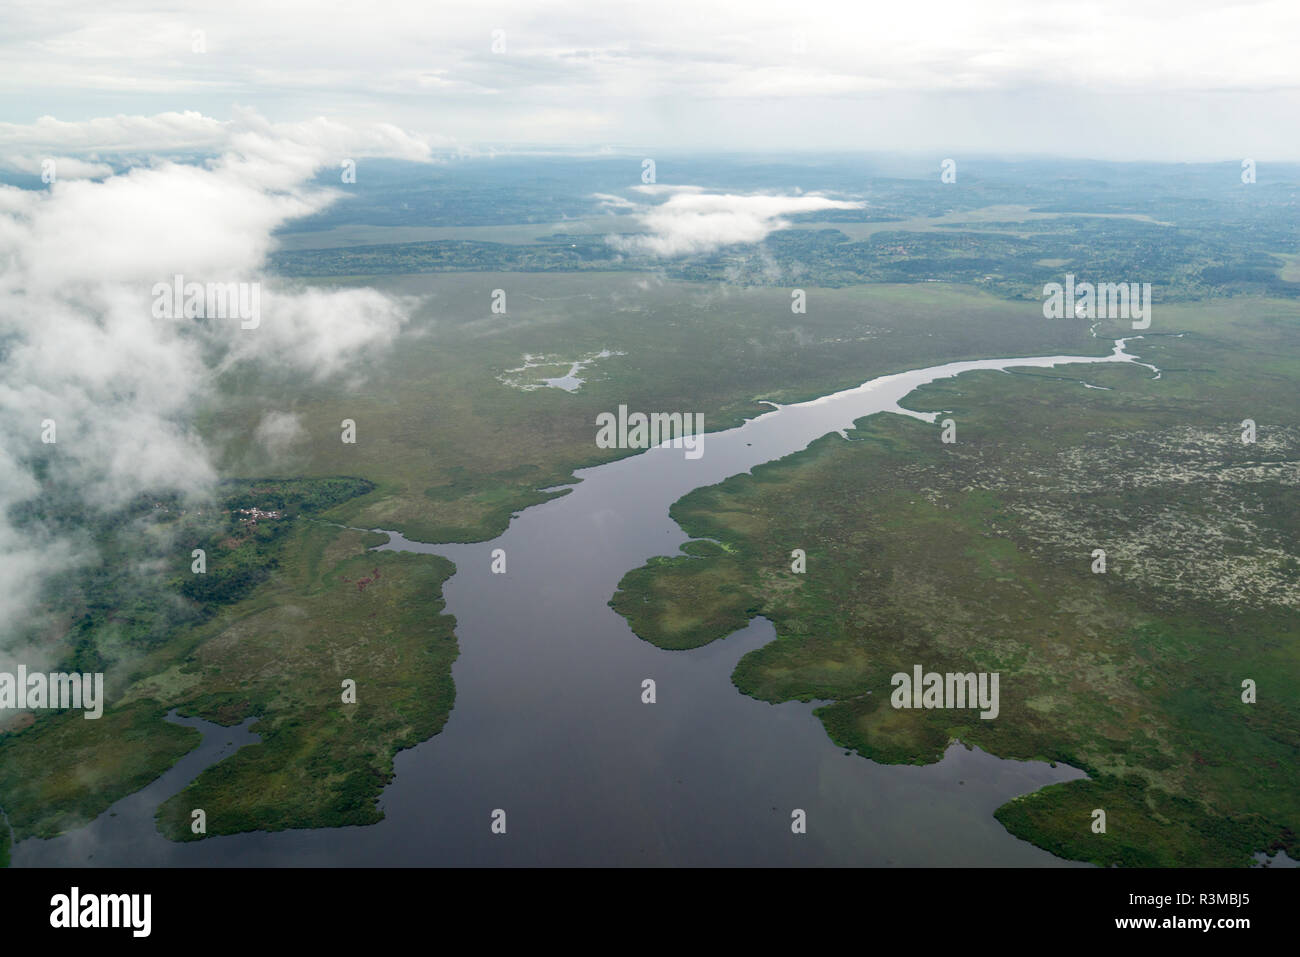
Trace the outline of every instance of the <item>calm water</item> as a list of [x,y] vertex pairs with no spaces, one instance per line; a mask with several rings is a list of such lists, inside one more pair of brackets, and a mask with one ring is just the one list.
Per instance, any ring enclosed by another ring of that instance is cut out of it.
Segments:
[[[807,703],[772,705],[742,696],[729,678],[740,656],[774,638],[773,625],[760,618],[730,637],[694,651],[664,652],[637,638],[607,604],[623,574],[655,555],[674,554],[686,536],[667,516],[670,504],[689,491],[786,455],[873,412],[894,412],[932,421],[935,416],[904,410],[897,404],[919,385],[970,370],[1134,361],[1120,341],[1108,357],[1043,357],[960,362],[883,377],[819,400],[777,408],[734,429],[705,436],[701,459],[687,459],[682,449],[662,448],[577,473],[580,481],[568,495],[523,511],[495,541],[469,545],[425,545],[394,536],[386,547],[443,554],[459,568],[444,588],[448,611],[457,617],[461,654],[454,668],[457,702],[443,733],[396,757],[396,779],[381,797],[386,820],[372,827],[237,835],[181,845],[162,840],[153,827],[153,808],[252,734],[187,720],[208,732],[202,747],[161,779],[82,830],[51,841],[28,840],[14,848],[14,865],[86,864],[249,865],[612,864],[1069,865],[1005,833],[991,812],[1011,797],[1083,775],[1071,768],[1002,760],[954,744],[940,763],[925,767],[878,765],[834,747]],[[491,551],[506,550],[507,574],[491,574]],[[807,812],[807,834],[791,834],[791,811]],[[492,811],[506,810],[507,834],[490,833]],[[641,681],[657,682],[657,704],[641,703]]]

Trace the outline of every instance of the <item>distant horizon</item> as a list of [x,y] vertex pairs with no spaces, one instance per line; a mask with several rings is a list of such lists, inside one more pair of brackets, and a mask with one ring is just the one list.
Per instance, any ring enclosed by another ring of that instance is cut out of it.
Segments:
[[[965,163],[1068,163],[1104,166],[1135,166],[1207,168],[1238,165],[1247,158],[1259,165],[1300,168],[1300,156],[1282,157],[1260,153],[1186,159],[1139,157],[1113,157],[1049,151],[1039,152],[918,148],[872,149],[796,147],[782,148],[661,147],[645,144],[464,143],[454,147],[430,146],[427,159],[377,154],[366,159],[394,164],[435,165],[500,159],[585,160],[689,157],[703,159],[762,161],[904,161],[933,162],[937,171],[939,162],[950,157]],[[101,160],[120,159],[173,162],[199,161],[222,156],[225,147],[156,149],[123,145],[62,148],[52,142],[41,144],[34,141],[30,145],[44,145],[68,156],[89,155]],[[18,127],[32,128],[32,124],[12,124],[0,120],[0,148],[4,143],[4,134]],[[96,117],[99,121],[117,119],[146,120],[152,117],[118,114],[112,117]],[[10,157],[0,151],[0,171],[14,171],[20,168],[5,161]],[[38,119],[73,123],[46,115]],[[919,175],[887,174],[907,178],[926,178]],[[312,117],[316,119],[335,121],[327,117]]]

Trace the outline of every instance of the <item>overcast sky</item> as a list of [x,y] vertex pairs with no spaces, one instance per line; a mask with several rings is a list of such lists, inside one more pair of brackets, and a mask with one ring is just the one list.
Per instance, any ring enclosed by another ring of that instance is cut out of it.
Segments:
[[839,150],[1032,153],[1109,158],[1300,160],[1300,2],[1232,2],[1213,0],[833,2],[821,0],[639,0],[635,3],[562,0],[446,2],[198,2],[166,4],[49,0],[0,7],[0,122],[0,139],[42,150],[29,125],[47,115],[62,121],[187,111],[224,121],[241,105],[280,123],[325,116],[344,123],[392,123],[433,145],[475,149],[530,145],[578,149]]

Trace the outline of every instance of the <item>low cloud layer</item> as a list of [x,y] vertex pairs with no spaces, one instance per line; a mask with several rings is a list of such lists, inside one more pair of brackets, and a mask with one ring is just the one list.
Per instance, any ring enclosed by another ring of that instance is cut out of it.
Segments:
[[[38,604],[42,581],[78,562],[93,560],[85,545],[47,527],[16,521],[44,500],[77,501],[89,509],[114,509],[147,490],[205,495],[216,478],[212,455],[192,426],[192,413],[212,392],[218,372],[240,364],[262,363],[319,377],[354,374],[367,353],[389,343],[407,319],[407,304],[372,290],[325,291],[287,286],[262,269],[275,230],[288,221],[326,208],[340,193],[310,185],[315,171],[344,157],[392,153],[409,158],[427,157],[427,147],[389,127],[352,131],[327,121],[277,126],[250,112],[226,124],[192,114],[0,128],[0,142],[45,154],[52,150],[110,151],[143,128],[157,131],[155,146],[215,137],[220,157],[200,165],[158,161],[98,181],[57,179],[46,191],[0,187],[0,624],[0,669],[13,660],[34,662],[36,651],[2,647]],[[259,290],[260,320],[253,329],[233,318],[158,318],[155,289],[180,277],[187,283],[235,283]],[[260,438],[284,445],[291,423],[279,419],[262,428]]]
[[265,414],[259,422],[254,434],[255,440],[275,459],[281,458],[292,446],[306,437],[306,433],[297,414],[287,412],[273,411]]
[[33,174],[45,173],[45,163],[53,159],[56,179],[101,178],[113,170],[101,157],[140,162],[150,157],[183,154],[215,154],[232,150],[247,163],[256,159],[284,161],[286,173],[303,161],[336,165],[347,157],[378,156],[416,161],[430,161],[430,143],[390,124],[377,124],[358,129],[322,117],[294,124],[273,124],[253,111],[237,108],[231,120],[218,120],[195,111],[167,112],[149,116],[119,115],[80,121],[62,121],[48,115],[28,124],[0,123],[0,166]]
[[639,193],[653,195],[668,194],[666,201],[653,205],[636,203],[616,196],[598,195],[598,199],[613,210],[636,216],[646,233],[641,235],[611,236],[607,240],[615,249],[634,254],[647,254],[664,258],[712,252],[728,245],[759,243],[775,230],[788,228],[791,224],[786,216],[827,210],[862,208],[861,202],[836,200],[816,194],[798,195],[749,195],[710,193],[694,186],[663,185],[635,187]]

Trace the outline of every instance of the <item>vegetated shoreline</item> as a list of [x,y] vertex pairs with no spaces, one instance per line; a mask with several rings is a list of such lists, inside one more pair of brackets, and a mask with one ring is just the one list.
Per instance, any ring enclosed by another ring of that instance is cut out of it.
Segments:
[[[547,496],[539,501],[528,501],[521,495],[516,502],[500,509],[504,513],[486,521],[472,534],[427,535],[425,525],[395,519],[383,531],[395,531],[410,541],[429,545],[472,544],[486,543],[500,537],[519,512],[571,493],[583,480],[577,472],[624,460],[642,454],[646,449],[609,449],[605,454],[593,453],[587,458],[577,458],[569,468],[569,476],[558,483],[551,482],[531,490],[532,494]],[[966,362],[988,362],[1046,357],[1032,351],[1006,353],[993,357],[971,353],[960,355],[933,366],[915,367],[892,367],[867,380],[854,384],[834,383],[822,388],[800,391],[778,403],[775,399],[760,397],[752,399],[752,414],[735,413],[724,418],[707,420],[703,435],[717,434],[737,428],[759,417],[787,406],[812,402],[858,388],[876,380],[921,371],[943,365]],[[348,503],[349,511],[383,500],[392,491],[381,485]],[[1076,359],[1103,358],[1112,354],[1104,349],[1093,356],[1082,352]],[[1146,336],[1116,337],[1115,341],[1096,337],[1099,342],[1117,342]]]
[[[444,712],[436,717],[435,726],[429,734],[417,736],[393,748],[382,763],[388,771],[366,789],[372,796],[360,806],[341,817],[336,813],[320,815],[307,815],[297,814],[293,817],[271,822],[260,820],[255,823],[248,820],[236,824],[227,820],[225,824],[217,823],[209,828],[210,834],[237,833],[250,830],[278,830],[286,828],[332,826],[373,823],[383,818],[374,807],[384,786],[391,781],[393,759],[397,753],[424,741],[440,732],[451,709],[450,700]],[[246,703],[241,705],[227,694],[223,694],[204,702],[187,701],[178,703],[181,713],[196,716],[222,724],[236,724],[249,714],[260,714],[256,707],[250,711]],[[172,839],[191,840],[198,839],[188,829],[188,821],[180,811],[184,795],[195,790],[201,783],[192,782],[165,803],[166,810],[159,808],[159,825]],[[933,366],[903,370],[904,373],[949,366],[966,361],[1001,363],[1033,358],[1054,359],[1064,358],[1105,361],[1111,358],[1104,354],[1093,357],[1085,356],[1074,357],[1052,356],[1045,357],[1027,356],[1001,356],[989,359],[965,360],[952,360]],[[571,493],[581,481],[581,476],[571,474],[571,484],[548,496],[544,501]],[[183,754],[168,755],[164,767],[161,756],[153,780],[165,773]],[[851,392],[862,388],[879,379],[898,374],[891,372],[877,376],[838,392]],[[374,530],[363,530],[341,523],[332,523],[327,514],[323,514],[321,518],[340,528],[366,535],[374,534]],[[764,415],[779,413],[783,407],[767,400],[757,400],[774,407],[764,408],[754,418]],[[640,454],[641,449],[622,449],[609,463]],[[96,803],[107,802],[99,813],[124,795],[108,791],[105,797]],[[177,706],[177,702],[156,702],[152,707],[161,715],[171,708]],[[367,498],[380,490],[367,482],[371,487],[361,495],[353,498]],[[221,764],[233,761],[238,754],[240,760],[247,760],[249,755],[237,753],[222,760]],[[455,573],[454,565],[447,561],[447,575],[442,580],[442,584]],[[807,401],[815,402],[839,393],[822,393]],[[242,752],[256,751],[259,745],[242,748]],[[148,707],[149,698],[144,698],[138,704]],[[728,431],[721,426],[708,431],[716,432]],[[312,521],[311,516],[300,516],[299,521]],[[1115,355],[1122,350],[1122,342],[1111,355]],[[201,778],[211,767],[198,774],[196,781]],[[392,530],[407,537],[400,527]],[[742,418],[739,425],[752,420],[749,418]],[[454,702],[454,690],[449,692],[450,699]],[[267,478],[253,481],[265,482],[272,481]],[[368,552],[376,546],[369,544],[366,550]],[[47,831],[39,836],[52,836]],[[365,811],[363,807],[371,807],[371,811]],[[217,803],[209,799],[208,805]],[[581,466],[574,466],[575,473]],[[609,464],[603,460],[599,465]],[[448,542],[440,542],[436,544],[451,544]],[[801,403],[786,403],[787,406]],[[196,797],[191,803],[201,800]],[[244,484],[236,479],[236,484]],[[313,482],[309,479],[300,481]],[[481,538],[474,541],[485,541]]]
[[[583,479],[575,475],[571,477],[570,484],[563,488],[556,490],[557,495],[569,494]],[[622,453],[615,459],[609,461],[614,461],[634,455],[640,454],[641,450],[634,450],[622,450]],[[874,381],[874,379],[882,378],[899,373],[883,373],[882,375],[874,377],[872,380],[866,380],[869,382]],[[815,401],[818,399],[825,398],[829,393],[824,393],[816,396],[811,401]],[[1038,846],[1042,847],[1046,850],[1056,853],[1056,852],[1052,847],[1039,844]],[[1017,358],[1030,358],[1027,356],[1003,356],[1002,359]],[[718,432],[725,431],[725,429],[721,427],[707,430],[711,432]],[[478,542],[491,540],[487,538],[476,538],[471,541]],[[903,372],[910,372],[921,371],[916,369],[907,369]],[[406,535],[401,531],[400,527],[393,529],[400,534]],[[773,410],[766,409],[758,414],[762,415]],[[746,422],[751,421],[751,418],[744,418],[741,422]],[[307,824],[303,825],[288,825],[291,826],[304,826],[311,827],[311,824]],[[854,388],[858,388],[868,383],[862,383]],[[1067,357],[1070,358],[1088,358],[1080,356],[1081,357]],[[267,828],[253,828],[253,829],[262,830]],[[979,360],[982,361],[999,361],[997,360]],[[450,542],[441,542],[438,544],[445,544]],[[405,749],[400,747],[398,747],[398,751]],[[953,360],[955,363],[963,360]],[[507,519],[506,525],[508,528],[509,522]],[[943,363],[944,366],[952,363]],[[604,461],[597,464],[606,464]],[[575,471],[579,468],[575,465]],[[373,490],[372,492],[367,494],[374,494]],[[412,745],[407,745],[406,747],[414,746]],[[1101,357],[1092,357],[1096,359]],[[933,367],[924,367],[927,368],[935,368]],[[797,404],[795,403],[786,403],[789,404]],[[1038,843],[1032,841],[1030,843]],[[1128,338],[1135,338],[1133,337],[1125,337]]]
[[[908,745],[905,737],[883,751],[878,742],[869,745],[855,724],[862,716],[841,706],[866,700],[862,694],[842,699],[823,688],[798,690],[781,678],[765,676],[761,663],[768,655],[775,677],[795,666],[794,652],[776,656],[777,641],[741,660],[733,680],[740,692],[768,701],[837,698],[837,703],[816,709],[834,743],[883,763],[929,763],[937,759],[946,743],[956,740],[1008,758],[1053,761],[1076,768],[1089,776],[1079,781],[1053,785],[1014,799],[996,810],[995,816],[1011,833],[1063,859],[1146,865],[1179,863],[1178,854],[1196,853],[1197,843],[1215,864],[1251,864],[1246,850],[1267,854],[1296,849],[1293,833],[1273,819],[1280,832],[1256,815],[1226,811],[1227,819],[1197,819],[1195,801],[1152,789],[1141,778],[1109,772],[1078,755],[1043,749],[1000,754],[997,745],[944,732],[941,727]],[[656,559],[626,575],[610,605],[623,614],[636,634],[660,649],[692,648],[725,636],[759,615],[772,620],[787,641],[811,640],[805,629],[792,630],[802,612],[781,613],[780,591],[799,577],[745,568],[746,561],[757,561],[750,544],[750,523],[756,513],[769,515],[776,506],[764,501],[762,490],[787,477],[796,489],[794,474],[801,464],[805,469],[836,443],[822,441],[777,462],[764,463],[747,476],[734,476],[707,489],[695,489],[674,503],[671,514],[690,538],[679,555]],[[1098,850],[1097,839],[1061,834],[1062,803],[1085,836],[1091,810],[1105,804],[1131,828],[1135,819],[1179,815],[1181,827],[1219,829],[1224,833],[1186,838],[1188,846],[1158,846],[1147,851],[1129,833],[1130,846]],[[677,603],[702,608],[725,596],[722,615],[700,617]],[[873,433],[901,430],[875,430],[866,422],[857,440],[880,443]],[[706,584],[712,570],[735,565],[740,574],[718,571],[718,585]],[[781,555],[764,553],[768,562],[779,566]],[[729,528],[726,515],[738,515],[738,528]],[[799,541],[790,528],[780,540]],[[681,630],[681,619],[698,623]],[[923,488],[908,492],[919,499]]]

